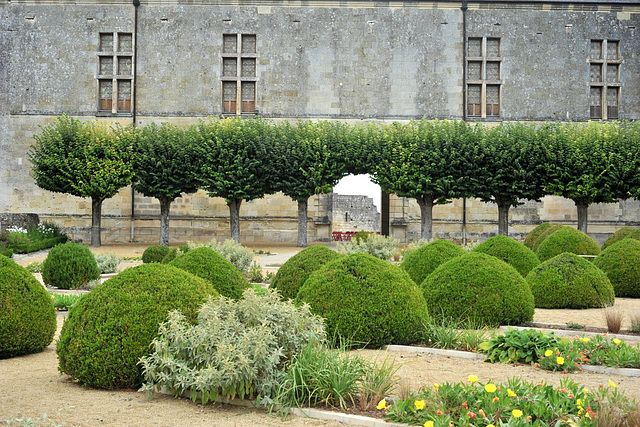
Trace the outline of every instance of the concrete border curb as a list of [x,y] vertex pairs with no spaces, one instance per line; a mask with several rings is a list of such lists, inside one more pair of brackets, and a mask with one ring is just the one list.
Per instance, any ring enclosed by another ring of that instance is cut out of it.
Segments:
[[426,353],[453,357],[474,360],[486,360],[486,355],[480,353],[476,353],[456,350],[452,350],[424,347],[418,347],[402,345],[389,345],[384,348],[389,351],[400,352]]
[[334,421],[352,426],[373,427],[408,427],[408,424],[403,424],[387,422],[381,419],[374,418],[357,415],[343,413],[317,409],[313,408],[291,408],[290,413],[300,417],[304,417],[329,421]]
[[[500,326],[499,330],[507,330],[511,328],[515,330],[523,330],[534,329],[545,332],[553,332],[557,336],[570,337],[583,335],[588,337],[592,337],[600,335],[603,335],[603,333],[593,332],[588,332],[577,330],[565,330],[559,329],[531,327],[513,326]],[[640,336],[632,335],[619,334],[607,333],[606,336],[612,338],[616,338],[625,340],[630,341],[640,341]]]
[[608,367],[600,365],[582,365],[582,369],[585,371],[604,374],[624,376],[627,377],[640,377],[640,369],[630,368],[618,368]]

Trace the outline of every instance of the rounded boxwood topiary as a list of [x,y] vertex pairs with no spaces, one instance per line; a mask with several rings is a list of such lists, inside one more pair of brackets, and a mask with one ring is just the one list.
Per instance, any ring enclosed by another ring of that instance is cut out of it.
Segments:
[[542,231],[538,236],[533,242],[533,247],[531,248],[535,254],[537,250],[541,243],[545,241],[549,236],[562,228],[564,226],[557,224],[551,224],[551,226]]
[[444,263],[425,279],[421,285],[431,313],[438,313],[453,320],[467,320],[484,325],[498,325],[502,324],[515,325],[531,321],[534,313],[533,295],[524,279],[514,268],[498,258],[479,252],[473,252]]
[[525,246],[532,250],[534,249],[534,243],[540,236],[542,234],[549,229],[553,224],[546,222],[540,224],[530,231],[525,238],[524,243]]
[[490,238],[481,244],[475,247],[473,251],[485,253],[496,257],[512,266],[525,278],[530,270],[541,263],[533,251],[521,243],[507,236],[499,235]]
[[82,297],[70,310],[61,332],[56,348],[59,360],[59,370],[88,386],[107,389],[126,388],[138,388],[142,382],[142,372],[138,362],[141,357],[150,353],[150,345],[158,330],[159,324],[167,319],[169,310],[179,309],[194,323],[199,308],[209,295],[218,296],[211,284],[189,273],[172,266],[153,263],[127,269],[98,286],[90,293]]
[[614,292],[616,297],[623,297],[640,298],[640,241],[629,238],[625,238],[613,244],[602,251],[594,260],[593,264],[605,273],[613,286]]
[[100,278],[100,271],[93,255],[87,247],[79,244],[69,242],[57,245],[51,249],[47,257],[42,264],[42,276],[43,282],[47,285],[56,287],[62,289],[74,289],[86,285],[90,281]]
[[327,263],[343,256],[333,250],[321,245],[310,246],[293,256],[280,267],[271,283],[270,287],[277,289],[284,298],[295,299],[300,288],[311,274]]
[[[628,226],[624,226],[615,232],[607,238],[601,247],[601,250],[603,250],[617,242],[620,241],[636,231],[640,229]],[[631,237],[634,238],[639,238],[637,237]]]
[[569,226],[563,226],[562,228],[549,235],[538,247],[535,253],[541,262],[546,261],[564,252],[568,252],[580,255],[596,255],[600,253],[600,248],[593,238],[578,230]]
[[613,305],[615,299],[613,288],[605,273],[598,268],[592,263],[572,253],[565,252],[542,263],[531,271],[527,277],[527,281],[534,296],[535,306],[539,308],[565,308],[580,309],[609,306]]
[[236,300],[240,299],[244,290],[249,286],[248,282],[244,275],[229,261],[212,249],[208,247],[201,247],[189,251],[185,254],[174,259],[168,264],[200,277],[213,285],[220,295]]
[[26,268],[20,266],[7,257],[0,255],[0,359],[43,351],[52,341],[56,328],[56,315],[52,299],[44,288]]
[[168,246],[160,245],[153,245],[146,248],[142,256],[142,260],[144,264],[151,263],[161,263],[164,257],[169,253],[170,249]]
[[170,248],[170,249],[167,253],[163,258],[161,262],[163,264],[167,264],[174,260],[174,259],[178,257],[178,250],[175,248]]
[[428,317],[427,306],[419,288],[401,268],[365,253],[355,253],[337,259],[328,263],[311,275],[299,290],[296,301],[308,303],[314,313],[325,318],[327,335],[331,337],[347,338],[354,346],[366,346],[370,348],[377,348],[386,344],[407,344],[419,341],[424,320]]
[[400,267],[406,271],[414,282],[418,285],[441,264],[455,258],[466,254],[466,251],[450,241],[443,239],[438,239],[411,252],[404,257]]

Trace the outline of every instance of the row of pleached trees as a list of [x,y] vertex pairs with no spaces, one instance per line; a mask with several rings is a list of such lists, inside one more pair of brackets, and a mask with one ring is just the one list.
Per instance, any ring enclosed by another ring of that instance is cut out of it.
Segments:
[[508,234],[508,210],[527,199],[538,200],[545,195],[554,194],[573,200],[577,206],[579,230],[586,232],[588,205],[640,197],[640,122],[608,122],[527,124],[506,122],[493,127],[461,121],[420,120],[403,123],[351,125],[335,121],[311,121],[274,123],[260,118],[243,119],[235,118],[205,120],[188,127],[152,124],[141,128],[114,126],[62,116],[36,134],[29,155],[36,184],[44,189],[92,199],[92,246],[100,246],[101,203],[116,194],[120,188],[132,184],[136,191],[159,200],[161,211],[160,244],[169,244],[169,206],[179,196],[202,189],[212,197],[223,197],[229,207],[231,237],[240,241],[239,213],[241,202],[260,198],[280,191],[298,203],[298,247],[307,245],[307,202],[312,195],[330,192],[339,179],[349,174],[369,173],[385,192],[416,199],[421,211],[421,237],[432,238],[432,210],[434,205],[447,203],[456,198],[476,198],[497,204],[499,233]]

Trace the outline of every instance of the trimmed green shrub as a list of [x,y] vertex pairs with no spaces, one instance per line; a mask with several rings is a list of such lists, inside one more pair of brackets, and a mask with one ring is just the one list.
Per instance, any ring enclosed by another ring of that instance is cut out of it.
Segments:
[[562,228],[552,233],[540,244],[535,252],[539,260],[542,262],[546,261],[564,252],[568,252],[580,255],[596,255],[600,253],[600,247],[591,237],[572,227],[568,226],[563,226]]
[[52,342],[56,327],[56,315],[51,297],[30,272],[5,256],[0,255],[0,359],[43,351]]
[[161,245],[152,245],[145,249],[142,256],[142,260],[144,264],[151,263],[161,263],[163,259],[168,253],[171,249],[167,246]]
[[538,237],[533,241],[533,247],[531,248],[534,252],[535,253],[542,242],[552,234],[561,229],[563,226],[559,224],[552,224],[551,226],[542,231]]
[[466,251],[450,241],[444,239],[440,239],[422,246],[415,250],[405,255],[400,266],[406,271],[414,282],[418,285],[441,264],[459,256],[466,254]]
[[7,247],[0,247],[0,255],[10,258],[13,256],[13,250]]
[[41,250],[50,248],[63,243],[67,242],[68,238],[65,234],[64,236],[59,236],[47,238],[38,241],[25,243],[20,243],[12,244],[11,247],[15,253],[25,254],[35,252]]
[[430,311],[454,320],[468,320],[476,324],[487,325],[516,325],[531,321],[534,313],[534,300],[529,287],[522,276],[511,266],[498,258],[479,252],[472,252],[442,264],[422,282],[421,286]]
[[42,266],[42,278],[45,285],[52,286],[62,289],[75,289],[79,287],[85,286],[92,280],[100,278],[100,271],[93,255],[87,247],[79,244],[69,242],[53,247],[50,251]]
[[535,306],[539,308],[567,308],[578,309],[611,306],[615,300],[613,287],[605,274],[591,262],[572,253],[565,252],[544,262],[532,270],[526,279],[534,296]]
[[117,268],[122,259],[111,253],[105,253],[103,254],[95,254],[94,257],[96,261],[98,268],[102,274],[106,274],[115,273],[117,270]]
[[419,341],[423,322],[428,316],[427,306],[419,289],[406,273],[397,266],[364,253],[359,253],[341,257],[328,263],[311,275],[299,290],[296,301],[308,303],[315,314],[324,317],[328,336],[345,338],[355,345],[376,348],[386,344],[407,344]]
[[530,270],[541,263],[533,251],[521,243],[507,236],[502,235],[498,235],[490,238],[473,249],[475,251],[485,253],[494,256],[512,266],[525,278]]
[[161,262],[163,264],[167,264],[174,260],[178,255],[178,250],[175,248],[171,248],[163,258]]
[[306,248],[290,258],[279,268],[270,286],[271,287],[277,289],[284,298],[295,299],[300,288],[311,274],[329,262],[339,258],[342,256],[336,252],[322,245],[314,245]]
[[613,286],[614,292],[616,297],[623,297],[640,298],[640,241],[630,238],[626,238],[612,244],[602,251],[594,260],[593,264],[605,273]]
[[603,250],[615,243],[625,238],[629,237],[630,234],[639,229],[637,228],[628,226],[624,226],[609,236],[605,241],[601,247],[601,250]]
[[61,332],[56,348],[59,360],[59,370],[87,386],[107,389],[126,388],[138,388],[142,383],[142,371],[138,363],[139,359],[151,352],[150,345],[157,333],[159,324],[167,319],[169,310],[180,309],[191,322],[195,322],[197,310],[209,295],[218,296],[211,284],[189,273],[172,266],[152,263],[126,269],[108,280],[80,299],[70,310]]
[[200,308],[197,325],[190,325],[182,313],[175,311],[169,314],[169,320],[160,326],[159,335],[153,342],[153,352],[141,360],[145,382],[142,390],[151,392],[164,386],[178,397],[186,391],[191,391],[192,400],[196,401],[196,393],[200,392],[203,405],[209,400],[216,401],[219,397],[249,399],[260,398],[262,404],[270,404],[292,359],[310,343],[320,344],[324,342],[325,336],[322,318],[311,314],[308,306],[297,307],[290,301],[283,302],[275,291],[268,291],[262,296],[257,295],[251,290],[247,290],[238,302],[226,298],[210,299]]
[[220,295],[236,300],[240,299],[244,290],[249,287],[248,281],[243,274],[239,271],[226,259],[221,255],[209,247],[201,247],[189,251],[185,254],[174,259],[168,264],[193,274],[205,280],[213,285]]
[[550,223],[546,222],[540,224],[528,233],[523,243],[530,249],[533,250],[535,241],[546,231],[553,225]]

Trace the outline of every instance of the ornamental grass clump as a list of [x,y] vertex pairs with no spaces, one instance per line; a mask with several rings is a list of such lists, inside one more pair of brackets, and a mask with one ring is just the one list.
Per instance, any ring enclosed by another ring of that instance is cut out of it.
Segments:
[[291,360],[309,345],[321,346],[326,338],[322,319],[312,314],[306,304],[296,308],[292,301],[282,301],[277,293],[271,290],[261,297],[250,290],[246,290],[239,302],[226,298],[211,298],[200,308],[196,324],[191,324],[179,310],[171,312],[167,321],[160,325],[159,334],[153,341],[151,354],[142,358],[140,362],[144,373],[144,385],[140,391],[152,392],[164,386],[178,397],[187,392],[193,401],[200,400],[203,404],[223,398],[257,399],[259,404],[270,404],[284,377]]
[[417,249],[405,255],[400,267],[407,272],[414,282],[418,285],[441,264],[459,256],[466,254],[466,251],[452,242],[442,239],[438,239],[428,244],[421,246]]
[[208,296],[218,296],[217,292],[210,283],[176,267],[155,263],[150,263],[128,269],[109,279],[81,298],[71,308],[63,326],[56,348],[59,361],[59,371],[90,387],[109,389],[126,388],[138,388],[142,383],[142,370],[138,363],[140,358],[150,353],[149,345],[157,334],[159,324],[166,320],[170,310],[180,309],[189,321],[195,321],[197,310]]
[[468,320],[478,325],[489,326],[505,324],[516,325],[533,320],[534,306],[533,295],[523,277],[511,266],[495,257],[479,252],[472,252],[444,263],[423,281],[421,286],[430,311],[454,320]]
[[43,351],[52,342],[56,327],[56,316],[51,296],[46,291],[30,272],[5,256],[0,255],[0,359]]
[[490,238],[473,249],[473,251],[479,252],[494,256],[512,266],[525,278],[530,270],[539,264],[540,262],[534,252],[521,243],[507,236],[499,235]]
[[189,251],[183,255],[176,258],[168,264],[193,274],[211,283],[220,295],[237,300],[241,298],[244,290],[248,288],[249,284],[245,276],[220,254],[208,247],[201,247]]
[[56,287],[60,289],[74,289],[85,286],[91,281],[100,278],[100,271],[93,255],[88,248],[80,244],[68,242],[53,247],[50,251],[42,266],[42,278],[45,285]]
[[536,308],[565,308],[578,309],[604,307],[613,305],[615,300],[614,290],[606,274],[589,261],[574,254],[565,252],[541,264],[532,270],[526,278],[534,297]]
[[355,346],[366,346],[370,348],[377,348],[386,344],[407,344],[417,342],[421,335],[422,323],[428,317],[427,306],[420,290],[405,272],[397,266],[367,254],[360,253],[345,256],[328,263],[311,275],[299,290],[296,300],[299,303],[308,303],[311,307],[312,312],[325,318],[327,333],[331,337],[348,339]]
[[295,298],[300,288],[310,275],[327,263],[343,256],[330,249],[321,245],[315,245],[306,248],[290,258],[279,268],[271,284],[271,287],[277,289],[284,298],[296,299]]
[[605,273],[611,282],[616,297],[621,297],[640,298],[640,240],[625,238],[611,245],[602,251],[594,260],[593,264]]
[[546,261],[564,252],[568,252],[580,255],[598,255],[600,252],[600,247],[590,236],[570,226],[562,226],[560,229],[550,234],[537,248],[535,252],[540,262]]

